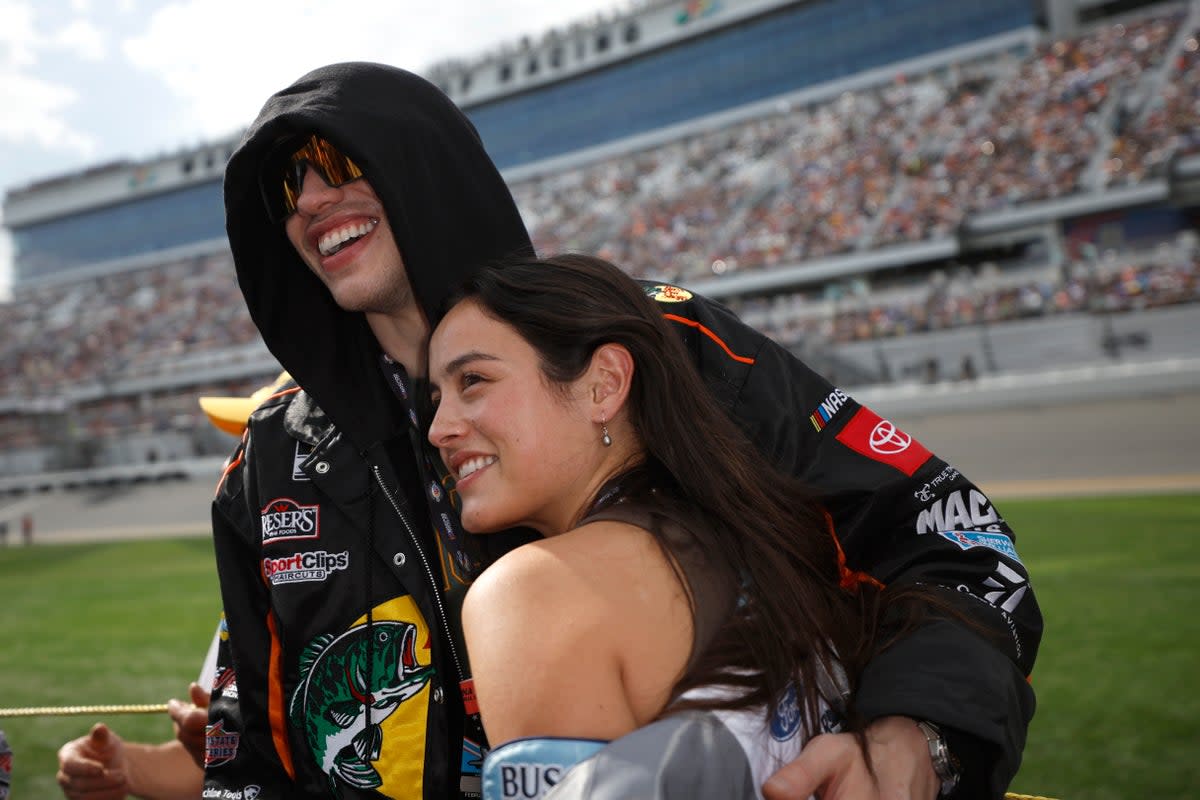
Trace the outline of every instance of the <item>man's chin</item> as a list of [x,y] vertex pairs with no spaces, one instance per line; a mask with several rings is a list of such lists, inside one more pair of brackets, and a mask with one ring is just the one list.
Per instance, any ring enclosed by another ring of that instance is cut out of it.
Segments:
[[366,313],[372,311],[377,304],[372,302],[372,298],[369,292],[365,291],[360,288],[345,284],[339,285],[339,281],[327,281],[326,284],[336,304],[345,311]]

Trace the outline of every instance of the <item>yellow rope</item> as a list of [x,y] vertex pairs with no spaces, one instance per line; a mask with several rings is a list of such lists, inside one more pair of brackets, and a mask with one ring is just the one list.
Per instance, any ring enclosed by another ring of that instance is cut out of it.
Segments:
[[1041,796],[1011,793],[1007,793],[1005,796],[1006,800],[1052,800],[1054,799]]
[[66,716],[100,714],[144,714],[163,713],[167,711],[167,704],[130,704],[128,705],[95,705],[0,708],[0,718],[43,716]]

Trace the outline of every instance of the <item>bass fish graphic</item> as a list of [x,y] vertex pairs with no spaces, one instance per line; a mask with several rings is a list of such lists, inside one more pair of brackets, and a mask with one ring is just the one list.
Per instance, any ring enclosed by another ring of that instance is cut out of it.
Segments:
[[[380,787],[382,779],[370,762],[378,760],[382,743],[382,723],[404,701],[418,694],[432,678],[434,667],[420,665],[416,659],[417,628],[408,622],[378,621],[369,626],[358,625],[337,636],[330,634],[315,638],[305,650],[300,660],[300,684],[293,695],[290,707],[291,723],[304,732],[315,758],[330,779],[331,786],[337,793],[339,780],[360,790]],[[370,726],[366,723],[368,706],[370,710]]]

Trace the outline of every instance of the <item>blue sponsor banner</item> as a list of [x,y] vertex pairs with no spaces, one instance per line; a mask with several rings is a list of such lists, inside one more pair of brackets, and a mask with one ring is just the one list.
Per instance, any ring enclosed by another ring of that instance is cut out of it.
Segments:
[[1004,534],[996,532],[951,530],[938,532],[940,536],[957,545],[964,550],[974,547],[983,546],[998,552],[1017,563],[1022,563],[1010,538]]
[[606,741],[557,737],[543,737],[512,740],[487,753],[484,761],[482,786],[484,800],[533,800],[541,797],[557,784],[571,767],[590,758],[605,746]]

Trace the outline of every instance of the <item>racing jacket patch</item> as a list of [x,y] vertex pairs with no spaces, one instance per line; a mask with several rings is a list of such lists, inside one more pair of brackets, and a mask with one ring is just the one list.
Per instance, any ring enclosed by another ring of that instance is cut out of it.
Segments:
[[932,457],[932,453],[909,435],[900,430],[895,424],[882,418],[866,407],[861,407],[835,438],[847,447],[867,457],[892,467],[910,477],[926,462]]

